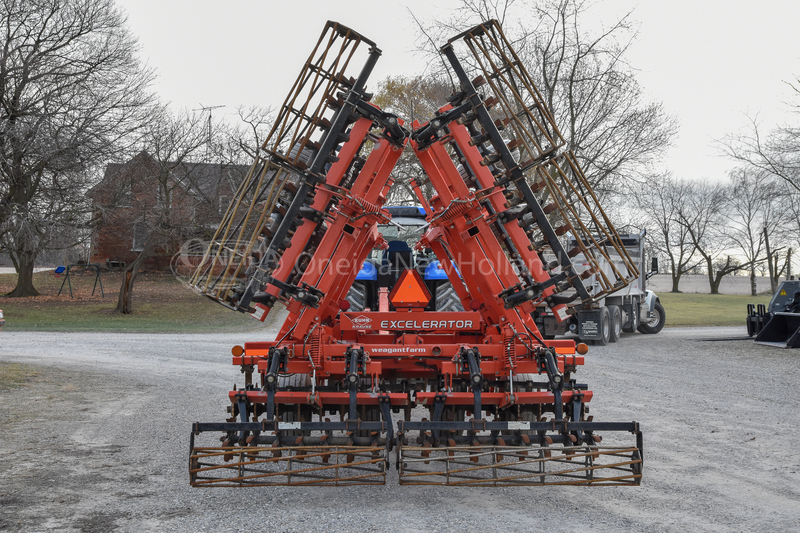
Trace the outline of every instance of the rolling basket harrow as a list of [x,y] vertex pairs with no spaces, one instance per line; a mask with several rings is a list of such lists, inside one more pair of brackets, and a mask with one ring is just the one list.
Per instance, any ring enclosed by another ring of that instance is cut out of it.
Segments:
[[[244,387],[230,391],[230,417],[225,423],[194,423],[191,436],[190,479],[193,486],[322,485],[383,484],[393,459],[400,483],[485,486],[571,484],[592,485],[639,485],[642,473],[642,436],[637,422],[595,422],[588,413],[593,391],[573,378],[588,348],[569,339],[543,339],[533,319],[546,309],[561,321],[639,275],[571,152],[563,151],[564,140],[535,86],[495,21],[486,22],[452,38],[441,50],[459,83],[453,94],[429,122],[410,124],[370,103],[365,84],[381,52],[372,41],[337,23],[329,22],[282,107],[273,128],[191,279],[191,286],[219,302],[263,321],[275,304],[284,304],[289,313],[274,342],[249,342],[233,348],[233,362],[244,374]],[[411,253],[378,231],[393,219],[383,204],[393,184],[392,171],[406,148],[414,152],[426,177],[409,182],[428,222]],[[464,311],[443,310],[420,273],[431,266],[420,259],[435,255]],[[348,295],[367,260],[377,266],[380,298],[372,305],[352,310]],[[624,258],[609,275],[596,266],[611,253]],[[569,259],[580,253],[590,267],[578,275]],[[592,273],[601,273],[591,287],[582,282]],[[199,442],[221,434],[220,440],[205,446]],[[375,249],[382,252],[379,261],[368,259]],[[363,61],[355,78],[347,73]]]

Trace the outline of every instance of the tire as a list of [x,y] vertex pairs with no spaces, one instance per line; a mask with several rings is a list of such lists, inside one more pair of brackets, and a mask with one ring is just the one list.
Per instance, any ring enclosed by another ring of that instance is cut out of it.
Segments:
[[311,383],[310,375],[297,373],[299,374],[294,374],[278,375],[278,388],[283,389],[288,387],[297,388],[301,388],[310,387]]
[[[533,408],[527,407],[529,408],[520,408],[520,421],[538,422],[538,416],[534,413]],[[532,430],[530,431],[521,431],[522,434],[532,435],[537,433]]]
[[600,338],[594,341],[594,345],[604,346],[611,342],[611,315],[607,306],[601,309],[599,324]]
[[[311,417],[310,414],[306,414],[299,417],[293,406],[292,407],[278,406],[279,418],[282,422],[294,422],[311,421]],[[310,434],[310,432],[306,430],[282,430],[282,433],[287,436],[291,436],[295,437],[302,436],[306,436]]]
[[[466,419],[466,410],[463,408],[458,408],[454,410],[453,417],[453,421],[460,422],[464,422]],[[450,435],[455,436],[463,436],[465,432],[462,430],[456,430],[458,431],[451,432]]]
[[345,298],[350,304],[350,308],[349,311],[359,312],[364,310],[366,306],[367,296],[367,288],[365,284],[355,281],[351,287]]
[[[303,149],[297,162],[303,162],[306,166],[310,166],[314,159],[316,152],[311,146],[307,145]],[[300,144],[295,144],[291,149],[289,155],[289,160],[294,160],[297,156],[300,148]]]
[[610,331],[610,342],[617,342],[621,336],[622,330],[622,313],[620,307],[616,305],[609,305],[608,307],[610,315],[610,322],[611,326]]
[[[503,420],[510,422],[517,421],[537,422],[537,416],[531,407],[524,407],[520,406],[518,415],[513,412],[509,409],[503,416]],[[506,435],[520,434],[525,435],[534,435],[538,433],[534,430],[505,430],[500,433]]]
[[448,280],[436,286],[436,311],[451,312],[464,311],[462,304],[452,285]]
[[664,327],[666,318],[665,311],[662,305],[657,301],[654,306],[653,317],[639,325],[638,329],[641,333],[650,334],[655,334],[661,331]]
[[[382,420],[382,415],[379,407],[375,406],[367,406],[363,407],[363,411],[359,410],[360,411],[359,416],[363,422],[378,422]],[[367,430],[360,431],[354,431],[355,436],[360,437],[368,437],[372,436],[372,432]]]
[[627,326],[623,327],[623,332],[628,333],[636,333],[640,324],[640,307],[638,298],[634,297],[631,301],[630,307],[631,309],[629,322]]

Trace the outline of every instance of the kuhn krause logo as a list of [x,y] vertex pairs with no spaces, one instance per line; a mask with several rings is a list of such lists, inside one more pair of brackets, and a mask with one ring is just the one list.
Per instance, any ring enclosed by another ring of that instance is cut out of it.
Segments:
[[353,329],[362,329],[367,330],[372,329],[372,319],[364,315],[360,315],[355,317],[349,317],[352,324]]

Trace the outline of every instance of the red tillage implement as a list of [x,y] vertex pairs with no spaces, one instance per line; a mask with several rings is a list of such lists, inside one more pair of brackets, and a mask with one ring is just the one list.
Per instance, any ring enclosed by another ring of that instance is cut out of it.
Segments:
[[[244,386],[229,392],[231,417],[225,423],[196,423],[192,429],[190,480],[194,486],[321,485],[384,483],[394,449],[399,483],[465,485],[640,484],[643,440],[637,423],[594,422],[588,412],[593,393],[573,377],[588,348],[571,340],[544,340],[533,319],[547,307],[560,321],[638,275],[631,260],[622,261],[627,269],[586,288],[569,259],[581,252],[590,264],[610,252],[629,257],[571,153],[563,151],[564,142],[545,104],[494,20],[459,35],[441,49],[460,85],[431,121],[405,129],[401,119],[370,104],[365,83],[380,53],[375,44],[342,25],[329,22],[282,108],[270,136],[231,205],[190,284],[230,308],[249,312],[262,321],[278,301],[286,305],[289,314],[275,340],[233,347],[233,362],[244,374]],[[391,173],[408,144],[418,160],[425,177],[407,182],[426,214],[427,225],[411,251],[405,244],[386,240],[379,229],[391,222],[391,212],[383,207],[394,180]],[[381,297],[354,309],[347,296],[372,250],[385,250],[378,279]],[[422,277],[424,258],[434,254],[466,311],[438,310],[435,293]],[[464,69],[453,46],[464,44],[476,69],[474,80]],[[356,78],[346,75],[365,46],[365,64]],[[202,446],[198,442],[210,433],[221,436],[222,445]],[[567,236],[579,245],[566,251]]]

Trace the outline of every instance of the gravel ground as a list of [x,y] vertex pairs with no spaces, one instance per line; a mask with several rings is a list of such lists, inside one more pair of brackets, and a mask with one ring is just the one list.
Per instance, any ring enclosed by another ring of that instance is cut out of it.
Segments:
[[796,438],[800,419],[800,401],[795,391],[800,379],[800,352],[758,346],[743,338],[743,328],[675,328],[653,336],[627,335],[609,347],[592,347],[578,377],[596,393],[591,408],[596,421],[641,421],[645,440],[644,478],[641,487],[460,488],[399,486],[393,469],[384,487],[195,489],[189,487],[187,469],[189,428],[193,421],[223,421],[228,388],[243,378],[230,364],[229,346],[249,340],[267,340],[268,332],[256,334],[158,335],[31,333],[0,333],[0,361],[32,364],[39,374],[25,387],[0,392],[0,531],[188,531],[251,530],[300,531],[323,528],[344,531],[587,531],[795,531],[800,529],[800,459]]

